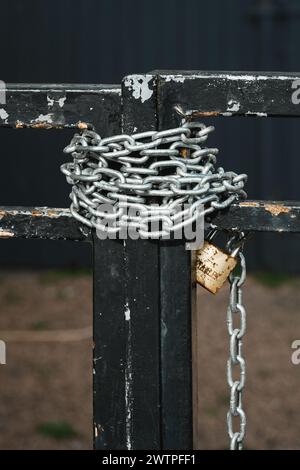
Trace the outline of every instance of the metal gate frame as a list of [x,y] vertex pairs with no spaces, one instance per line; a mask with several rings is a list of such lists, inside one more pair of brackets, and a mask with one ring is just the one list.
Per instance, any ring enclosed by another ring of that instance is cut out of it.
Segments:
[[[193,426],[197,417],[193,415],[193,404],[201,390],[197,390],[197,367],[192,372],[192,346],[197,344],[197,326],[193,258],[182,241],[116,240],[99,240],[94,232],[88,229],[72,218],[68,209],[19,207],[0,207],[0,239],[31,238],[88,242],[92,244],[94,264],[94,312],[93,316],[94,352],[94,443],[96,449],[178,449],[187,450],[193,448]],[[262,117],[275,116],[300,116],[300,107],[291,102],[295,84],[300,88],[300,75],[292,73],[188,72],[166,72],[156,71],[149,74],[128,76],[123,79],[121,87],[100,85],[7,85],[5,110],[0,119],[0,127],[50,129],[83,128],[91,122],[102,136],[123,132],[128,133],[165,129],[176,126],[178,119],[173,106],[179,104],[191,113],[194,118],[244,116]],[[300,232],[300,202],[247,201],[234,204],[227,211],[217,214],[213,220],[214,226],[221,230],[234,228],[246,231]]]

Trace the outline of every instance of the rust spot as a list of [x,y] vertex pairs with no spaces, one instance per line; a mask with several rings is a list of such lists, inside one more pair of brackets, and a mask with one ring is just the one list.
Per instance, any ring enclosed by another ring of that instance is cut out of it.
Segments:
[[36,123],[28,125],[25,127],[34,128],[43,129],[58,128],[62,126],[55,126],[55,125],[44,122],[36,122]]
[[52,218],[57,218],[64,215],[63,210],[47,210],[46,216]]
[[0,238],[9,238],[14,237],[14,233],[10,231],[5,230],[1,230],[0,228]]
[[[18,129],[28,128],[37,129],[62,129],[65,127],[74,127],[74,125],[72,126],[66,126],[62,124],[57,124],[53,123],[43,122],[36,121],[32,123],[25,123],[21,121],[17,120],[15,124],[15,128]],[[79,129],[83,130],[88,128],[88,124],[84,122],[79,121],[75,126]]]
[[43,215],[43,214],[42,212],[37,210],[33,210],[32,212],[31,210],[31,215],[34,217],[38,217]]
[[88,125],[86,123],[79,121],[77,125],[78,128],[81,129],[87,129],[88,127]]
[[290,208],[282,205],[274,204],[267,204],[264,206],[266,211],[270,212],[273,216],[277,216],[282,213],[288,213],[290,212]]
[[42,129],[50,129],[54,128],[57,129],[61,129],[65,126],[58,124],[53,124],[45,122],[39,122],[29,123],[25,123],[20,121],[16,121],[15,126],[16,129],[30,128],[35,129],[33,128]]
[[190,116],[191,118],[198,117],[209,117],[216,116],[220,115],[220,112],[216,111],[209,111],[205,112],[196,111],[192,112]]
[[6,211],[0,210],[0,219],[1,219],[7,214]]
[[244,202],[240,202],[239,205],[243,207],[259,207],[259,203],[254,201],[242,201]]
[[26,127],[23,125],[25,124],[20,121],[16,121],[15,128],[16,126],[16,130],[17,129]]
[[47,212],[47,216],[51,218],[51,217],[55,217],[57,216],[57,212],[53,210],[48,210]]
[[187,158],[188,154],[188,150],[187,148],[183,148],[180,150],[180,154],[183,158]]

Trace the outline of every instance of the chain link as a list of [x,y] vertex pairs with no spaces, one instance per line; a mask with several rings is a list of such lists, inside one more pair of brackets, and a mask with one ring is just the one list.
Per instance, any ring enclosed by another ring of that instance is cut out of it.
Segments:
[[[246,312],[243,305],[242,294],[242,287],[246,278],[246,265],[245,258],[241,251],[238,251],[237,255],[238,259],[238,267],[240,271],[237,275],[236,270],[229,276],[230,288],[230,299],[227,311],[227,326],[230,340],[229,345],[230,354],[227,364],[227,381],[230,388],[230,406],[227,415],[227,424],[231,450],[241,450],[245,434],[246,418],[242,402],[242,395],[245,385],[246,373],[245,362],[242,352],[242,341],[246,331]],[[234,420],[239,419],[239,425],[238,430],[234,430]],[[234,247],[231,239],[228,244],[234,252]],[[237,250],[241,249],[240,240],[237,245]],[[237,377],[234,377],[235,369]]]
[[[74,161],[62,164],[61,170],[72,187],[70,208],[72,216],[87,226],[106,232],[117,233],[124,227],[134,227],[144,237],[157,237],[167,235],[194,221],[199,215],[199,206],[204,207],[201,215],[206,215],[220,209],[225,209],[237,198],[246,198],[243,188],[248,175],[226,171],[221,167],[216,167],[218,148],[209,148],[204,145],[214,127],[197,122],[185,122],[180,127],[158,132],[152,131],[129,135],[125,134],[102,138],[91,128],[75,134],[71,142],[63,151],[67,154],[71,154]],[[108,214],[101,210],[101,204],[110,204],[113,210]],[[160,222],[160,228],[154,234],[150,227],[153,222]],[[187,204],[191,207],[188,211],[182,207]],[[135,209],[134,216],[128,209]]]

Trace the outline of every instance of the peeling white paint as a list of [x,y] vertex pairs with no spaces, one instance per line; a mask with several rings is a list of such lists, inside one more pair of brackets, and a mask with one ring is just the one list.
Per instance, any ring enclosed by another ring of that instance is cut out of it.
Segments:
[[101,94],[107,94],[114,93],[121,96],[121,88],[117,87],[112,87],[110,88],[100,89],[99,92]]
[[47,102],[49,107],[52,107],[54,104],[54,99],[50,98],[47,94]]
[[129,307],[128,302],[126,302],[124,308],[124,313],[125,319],[126,321],[130,321],[131,315],[131,313]]
[[221,116],[224,116],[229,117],[233,115],[232,112],[225,112],[221,114],[223,115]]
[[168,75],[164,76],[165,81],[168,82],[173,81],[179,83],[184,83],[185,79],[185,77],[180,75]]
[[47,94],[47,99],[48,107],[53,107],[56,102],[58,103],[59,107],[63,108],[66,98],[67,97],[62,97],[57,100],[54,100],[56,99],[49,97]]
[[245,115],[250,115],[260,117],[267,117],[267,113],[261,112],[253,112],[249,111],[245,113],[247,114]]
[[6,111],[5,109],[1,108],[0,111],[0,117],[2,120],[6,120],[7,119],[9,115]]
[[143,103],[151,98],[153,94],[153,90],[149,89],[149,83],[152,79],[152,76],[142,75],[133,75],[125,78],[124,83],[125,87],[132,91],[132,95],[136,100],[140,99],[142,103]]
[[66,99],[66,97],[62,97],[58,99],[58,103],[61,108],[63,107]]
[[228,101],[227,107],[227,111],[230,112],[238,112],[240,108],[240,103],[237,101],[232,99]]
[[54,122],[52,120],[52,114],[50,113],[46,115],[42,114],[40,114],[37,119],[33,120],[30,121],[32,122],[45,122],[50,123]]
[[254,81],[275,80],[295,80],[299,78],[298,76],[286,75],[257,75],[248,73],[244,74],[219,73],[204,73],[202,74],[198,74],[176,75],[168,75],[162,74],[161,76],[168,81],[168,77],[172,77],[172,80],[181,81],[183,77],[183,81],[192,79],[207,78],[218,78],[232,80]]

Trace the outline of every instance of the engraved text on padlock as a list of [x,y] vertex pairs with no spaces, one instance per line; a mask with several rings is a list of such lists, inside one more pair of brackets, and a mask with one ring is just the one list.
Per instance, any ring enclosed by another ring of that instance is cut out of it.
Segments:
[[230,273],[235,267],[237,263],[237,260],[209,242],[205,241],[202,248],[197,251],[197,259],[196,263],[197,277],[197,282],[211,292],[216,293],[223,285],[227,279]]

